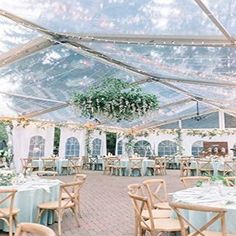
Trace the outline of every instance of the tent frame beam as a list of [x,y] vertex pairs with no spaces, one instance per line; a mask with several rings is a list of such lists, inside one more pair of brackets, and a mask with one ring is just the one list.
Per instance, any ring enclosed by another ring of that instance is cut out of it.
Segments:
[[69,103],[65,104],[62,104],[50,107],[51,108],[42,109],[42,110],[29,113],[19,116],[18,118],[22,118],[31,119],[33,117],[41,115],[55,111],[66,107],[70,105]]
[[66,38],[69,38],[70,41],[80,42],[84,42],[89,43],[89,42],[102,43],[108,43],[131,44],[140,44],[153,45],[174,46],[189,46],[212,47],[236,47],[235,43],[236,38],[231,37],[234,42],[230,41],[223,36],[211,36],[183,35],[150,35],[128,34],[79,34],[69,33],[65,34],[61,33],[65,36],[65,42],[67,41]]
[[18,97],[24,99],[28,99],[40,101],[50,102],[62,104],[68,104],[68,101],[62,101],[51,99],[38,97],[25,95],[14,93],[7,92],[1,91],[0,90],[0,94],[1,94],[9,96]]
[[49,47],[54,44],[56,44],[54,42],[48,39],[45,39],[45,37],[39,37],[35,39],[34,39],[31,41],[12,49],[7,52],[0,55],[0,67],[6,66],[17,61],[22,59],[28,56],[30,56],[34,53]]
[[212,22],[220,31],[225,37],[229,41],[233,44],[235,44],[235,41],[230,34],[221,23],[214,15],[209,9],[202,1],[203,0],[195,0],[196,3],[207,16]]

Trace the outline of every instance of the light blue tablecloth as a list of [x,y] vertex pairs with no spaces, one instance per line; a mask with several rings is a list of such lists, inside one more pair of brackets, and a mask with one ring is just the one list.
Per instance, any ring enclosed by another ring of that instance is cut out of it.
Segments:
[[[232,187],[218,186],[213,186],[209,186],[190,188],[185,190],[179,191],[173,194],[173,201],[184,202],[184,203],[201,205],[226,208],[227,210],[226,217],[226,221],[227,233],[236,234],[236,226],[235,222],[236,216],[236,189]],[[194,211],[184,210],[183,213],[184,215],[194,226],[199,227],[201,226],[211,219],[213,215],[212,213],[204,212],[198,212]],[[221,230],[220,225],[220,221],[216,221],[210,228],[210,230],[219,231]]]
[[[15,196],[14,207],[20,209],[17,218],[18,223],[23,222],[35,222],[37,214],[37,205],[44,202],[53,201],[57,200],[59,196],[60,181],[58,180],[39,179],[34,181],[30,181],[20,185],[8,186],[1,186],[0,189],[13,188],[18,190]],[[41,223],[45,225],[54,223],[53,214],[48,212],[47,212],[42,216]],[[8,228],[4,222],[0,220],[0,229],[5,230],[3,231],[8,231]]]
[[[56,172],[57,170],[58,174],[61,174],[62,170],[62,166],[65,165],[67,165],[68,161],[67,159],[59,159],[55,161],[56,168]],[[42,170],[43,168],[43,161],[39,159],[40,160],[33,160],[32,162],[32,166],[38,168],[40,169],[38,170]]]

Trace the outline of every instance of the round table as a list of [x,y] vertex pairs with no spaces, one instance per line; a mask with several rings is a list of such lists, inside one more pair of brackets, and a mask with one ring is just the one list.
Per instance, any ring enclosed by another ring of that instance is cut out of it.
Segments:
[[[183,202],[185,203],[202,205],[218,207],[226,208],[227,210],[226,217],[226,221],[227,233],[236,234],[236,226],[235,222],[236,214],[236,188],[223,186],[222,184],[216,184],[214,185],[206,185],[203,187],[196,187],[183,190],[177,192],[173,194],[173,201]],[[212,218],[212,213],[208,213],[192,211],[184,210],[183,212],[185,216],[194,226],[199,227],[203,225],[206,221]],[[221,231],[220,225],[220,221],[216,221],[210,229],[216,231]]]
[[[35,222],[37,214],[37,208],[38,204],[45,202],[57,200],[59,196],[60,180],[56,180],[42,179],[35,177],[27,180],[25,183],[16,185],[8,186],[1,186],[0,189],[7,189],[11,188],[17,189],[14,202],[14,207],[20,209],[20,211],[17,216],[17,223],[26,222]],[[54,223],[53,214],[46,212],[41,219],[41,223],[45,225]],[[4,222],[0,220],[0,229],[5,230],[3,231],[8,231],[8,228]]]

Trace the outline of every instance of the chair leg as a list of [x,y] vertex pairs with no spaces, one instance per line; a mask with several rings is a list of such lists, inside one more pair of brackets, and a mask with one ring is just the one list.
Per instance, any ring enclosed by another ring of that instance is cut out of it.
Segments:
[[75,206],[74,208],[73,206],[71,209],[77,223],[78,227],[80,227],[80,225],[78,217],[76,210]]
[[12,226],[13,222],[13,218],[11,215],[9,218],[9,236],[12,236],[13,234],[13,228],[12,230],[13,224]]
[[43,209],[38,208],[38,213],[36,217],[36,222],[39,223],[40,223],[40,220],[42,215],[45,210]]
[[58,235],[61,236],[61,222],[62,220],[60,215],[59,213],[58,222]]

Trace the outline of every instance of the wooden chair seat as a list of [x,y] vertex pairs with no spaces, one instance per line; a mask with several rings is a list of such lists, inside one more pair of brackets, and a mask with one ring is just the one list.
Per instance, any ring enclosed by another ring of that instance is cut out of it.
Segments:
[[[158,218],[170,218],[171,216],[171,211],[169,210],[160,210],[154,209],[153,211],[152,209],[153,218],[157,219]],[[149,219],[149,214],[148,210],[143,210],[142,215],[143,218],[145,219]]]
[[[38,207],[44,209],[53,209],[51,210],[59,208],[59,201],[53,201],[51,202],[47,202],[39,204]],[[64,207],[65,208],[69,208],[73,207],[74,203],[73,202],[69,202],[65,200],[62,200],[61,203]]]
[[44,236],[56,236],[55,232],[50,228],[40,224],[32,223],[21,223],[17,225],[17,229],[15,235],[16,236],[27,236],[31,235]]
[[[167,232],[176,232],[181,231],[181,227],[179,221],[176,219],[168,218],[165,218],[161,219],[153,219],[154,225],[154,227],[156,231]],[[148,219],[145,223],[141,222],[141,225],[143,229],[148,229],[148,227],[151,228],[151,221],[149,220]],[[188,226],[186,223],[185,226],[186,230],[188,227]],[[144,224],[146,223],[147,225]]]
[[[208,231],[202,231],[202,233],[206,236],[222,236],[222,232]],[[236,236],[235,234],[227,234],[227,236]],[[195,233],[190,233],[192,234],[188,234],[188,236],[191,236]]]
[[171,207],[170,207],[168,202],[159,202],[154,204],[154,208],[160,209],[171,210]]
[[[10,209],[8,208],[0,208],[0,218],[1,218],[5,216],[9,216],[10,214]],[[12,211],[12,215],[15,215],[19,213],[20,211],[21,210],[17,208],[13,208]]]

